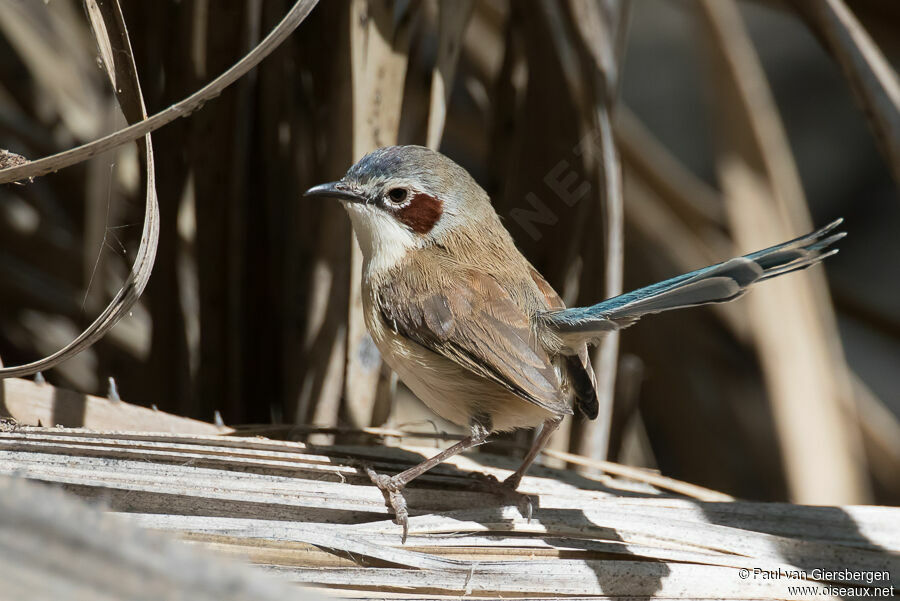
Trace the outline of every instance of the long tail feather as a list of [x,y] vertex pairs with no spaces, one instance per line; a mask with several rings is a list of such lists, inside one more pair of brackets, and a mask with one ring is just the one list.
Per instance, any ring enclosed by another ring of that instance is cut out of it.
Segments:
[[572,308],[544,313],[540,316],[543,324],[562,341],[564,348],[577,349],[582,343],[596,341],[609,331],[626,327],[645,315],[669,310],[734,300],[744,294],[753,283],[807,268],[838,252],[837,248],[826,250],[833,244],[845,236],[846,231],[828,235],[844,221],[838,219],[819,230],[778,245],[685,274],[609,299],[589,307]]

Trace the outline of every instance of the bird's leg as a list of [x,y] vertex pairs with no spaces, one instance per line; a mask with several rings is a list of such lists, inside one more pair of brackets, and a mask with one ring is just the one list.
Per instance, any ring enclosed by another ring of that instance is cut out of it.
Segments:
[[558,416],[545,421],[541,431],[532,445],[519,468],[502,483],[513,490],[516,490],[525,474],[536,458],[546,445],[553,434],[559,426],[562,420],[562,416]]
[[518,493],[516,490],[522,478],[537,456],[546,445],[552,435],[559,426],[562,420],[562,415],[545,421],[541,430],[519,468],[505,480],[501,483],[493,475],[477,474],[481,487],[495,494],[508,500],[518,508],[523,517],[530,521],[533,513],[533,501],[529,495]]
[[483,425],[481,421],[473,421],[471,427],[471,435],[434,456],[400,473],[390,477],[382,474],[378,474],[370,468],[366,468],[367,474],[375,485],[383,492],[387,504],[395,513],[395,522],[403,527],[402,541],[404,544],[408,533],[408,513],[406,501],[402,494],[402,490],[409,482],[451,457],[485,442],[490,432],[490,428]]

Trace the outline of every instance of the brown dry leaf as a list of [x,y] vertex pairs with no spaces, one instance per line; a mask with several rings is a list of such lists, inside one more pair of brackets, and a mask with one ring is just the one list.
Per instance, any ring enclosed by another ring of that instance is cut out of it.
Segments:
[[[23,156],[4,149],[0,149],[0,170],[10,167],[15,167],[24,165],[29,161]],[[19,185],[23,185],[25,182],[12,182]],[[29,183],[33,181],[33,178],[28,178]]]
[[0,169],[4,169],[10,167],[23,165],[29,161],[21,155],[11,152],[5,149],[0,149]]

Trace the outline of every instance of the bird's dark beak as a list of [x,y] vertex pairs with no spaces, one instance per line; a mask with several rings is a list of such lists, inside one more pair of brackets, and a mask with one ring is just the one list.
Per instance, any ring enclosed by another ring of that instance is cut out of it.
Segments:
[[354,202],[365,203],[367,199],[350,189],[343,181],[337,181],[318,185],[311,188],[304,193],[304,197],[312,197],[335,198],[347,201]]

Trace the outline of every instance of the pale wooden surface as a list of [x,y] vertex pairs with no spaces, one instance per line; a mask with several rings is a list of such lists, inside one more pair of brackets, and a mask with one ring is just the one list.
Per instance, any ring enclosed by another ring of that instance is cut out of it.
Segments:
[[392,472],[435,451],[433,447],[318,447],[259,438],[99,432],[48,428],[19,428],[0,432],[0,473],[55,484],[79,496],[94,500],[138,526],[171,532],[192,544],[255,563],[283,580],[328,589],[327,593],[358,598],[413,597],[417,598],[480,597],[634,596],[664,598],[803,598],[788,594],[788,585],[818,585],[811,581],[740,579],[739,569],[874,570],[890,572],[896,589],[900,583],[900,509],[883,507],[811,507],[743,502],[710,502],[663,493],[643,482],[605,477],[591,480],[570,472],[539,468],[523,481],[522,490],[539,498],[531,523],[492,494],[472,489],[471,470],[506,476],[514,461],[481,453],[462,457],[415,482],[407,492],[411,510],[409,541],[401,546],[399,528],[390,521],[382,496],[357,469],[361,461],[371,462],[377,470]]
[[109,429],[125,429],[133,431],[166,432],[175,431],[186,434],[219,434],[231,432],[231,429],[130,404],[58,388],[51,385],[18,378],[0,379],[0,418],[12,418],[20,424],[52,426],[59,425],[84,427],[98,430]]

